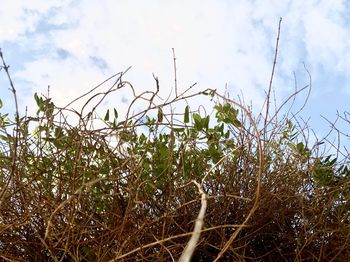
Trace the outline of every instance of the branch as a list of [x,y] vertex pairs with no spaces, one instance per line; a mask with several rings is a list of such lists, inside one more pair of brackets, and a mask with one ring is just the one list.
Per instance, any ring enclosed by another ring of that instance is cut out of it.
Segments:
[[207,205],[207,200],[206,195],[202,189],[200,184],[194,180],[191,181],[197,186],[199,191],[201,195],[201,206],[200,211],[198,215],[192,235],[181,256],[179,260],[179,262],[190,262],[195,249],[199,239],[201,231],[204,221],[204,216],[206,211]]
[[[264,136],[266,136],[266,132],[268,117],[269,113],[270,101],[271,92],[275,69],[277,61],[278,50],[280,37],[280,31],[282,19],[282,17],[280,17],[278,31],[276,42],[274,59],[272,69],[267,96],[266,105],[266,112],[265,117],[264,130],[265,128]],[[266,137],[264,137],[265,142],[266,141]]]

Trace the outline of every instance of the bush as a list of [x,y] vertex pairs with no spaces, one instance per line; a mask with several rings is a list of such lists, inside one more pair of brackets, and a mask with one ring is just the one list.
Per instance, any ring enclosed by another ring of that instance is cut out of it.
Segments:
[[[173,261],[180,257],[192,233],[193,227],[203,203],[195,182],[203,189],[208,204],[198,244],[193,255],[193,261],[212,261],[219,256],[224,261],[350,261],[349,195],[349,164],[330,155],[319,155],[316,145],[311,146],[303,135],[308,130],[302,129],[288,113],[277,122],[278,111],[272,116],[259,114],[256,118],[249,107],[221,95],[214,90],[207,90],[193,94],[183,93],[164,103],[156,104],[155,99],[159,90],[158,81],[155,77],[157,90],[147,97],[150,92],[137,95],[131,105],[140,98],[148,101],[144,111],[131,115],[129,110],[125,119],[119,119],[118,109],[108,110],[103,118],[96,119],[96,107],[106,96],[130,85],[127,81],[122,81],[122,72],[113,86],[101,95],[101,100],[86,114],[66,108],[58,108],[50,98],[34,94],[38,109],[35,116],[19,116],[18,111],[14,120],[6,114],[0,114],[1,149],[0,154],[1,184],[0,221],[0,254],[4,260],[33,261]],[[174,113],[171,108],[177,103],[186,102],[203,95],[213,101],[213,114],[204,114],[187,106],[180,112]],[[68,114],[77,116],[79,120],[75,126],[65,120]],[[105,124],[102,128],[94,128],[93,123],[99,120]]]

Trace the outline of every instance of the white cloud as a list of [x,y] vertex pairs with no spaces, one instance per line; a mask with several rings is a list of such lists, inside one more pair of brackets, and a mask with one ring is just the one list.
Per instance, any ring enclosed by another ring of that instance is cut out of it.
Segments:
[[[305,19],[305,28],[306,32],[305,39],[306,48],[314,64],[321,64],[328,69],[342,70],[346,65],[342,63],[344,59],[343,55],[346,54],[349,49],[349,40],[350,34],[343,26],[329,16],[323,14],[317,10],[310,11]],[[328,63],[323,64],[326,61]]]
[[[233,98],[241,89],[247,101],[251,100],[259,106],[263,101],[263,89],[268,87],[279,17],[283,17],[279,56],[275,86],[282,96],[294,89],[293,82],[293,71],[303,68],[301,62],[312,65],[314,81],[320,77],[318,67],[322,66],[331,72],[346,72],[349,68],[349,30],[346,26],[346,6],[344,1],[238,1],[103,1],[91,0],[89,1],[37,1],[22,5],[19,1],[8,1],[6,16],[2,22],[9,25],[0,32],[1,39],[13,41],[21,39],[22,48],[43,52],[34,61],[24,61],[25,69],[16,74],[33,83],[32,90],[44,92],[47,85],[51,85],[51,92],[57,102],[61,105],[83,93],[113,73],[123,70],[130,66],[134,66],[125,78],[131,81],[138,92],[154,89],[153,73],[159,76],[162,96],[166,97],[174,85],[173,65],[171,48],[175,48],[177,60],[178,87],[183,90],[198,81],[197,91],[209,87],[224,91],[225,83],[229,83],[229,90]],[[25,32],[34,31],[38,24],[49,29],[24,37]],[[125,93],[114,98],[120,103],[128,95]],[[300,85],[306,82],[302,80]]]
[[1,41],[15,41],[17,37],[26,33],[27,32],[31,32],[35,30],[41,18],[46,15],[49,10],[63,6],[70,2],[67,0],[61,0],[45,1],[37,0],[27,1],[15,0],[7,1],[5,0],[1,2],[0,15],[0,37]]
[[[77,92],[81,93],[92,87],[92,79],[83,76],[98,76],[103,80],[103,75],[94,67],[88,68],[88,57],[94,57],[104,59],[109,67],[109,74],[133,66],[129,75],[136,89],[140,92],[154,88],[153,72],[160,77],[163,98],[167,96],[173,84],[173,74],[172,47],[176,50],[179,89],[184,90],[195,82],[199,82],[198,89],[211,88],[217,88],[223,90],[226,82],[246,92],[249,99],[259,100],[254,89],[257,83],[261,85],[267,82],[267,75],[271,62],[265,60],[266,53],[264,46],[264,33],[260,30],[256,30],[251,22],[247,22],[252,6],[247,6],[242,2],[229,12],[223,4],[193,2],[182,5],[171,3],[167,5],[153,4],[140,1],[137,7],[129,2],[120,4],[110,1],[101,6],[100,1],[90,1],[67,11],[63,10],[47,21],[59,25],[58,22],[73,21],[71,27],[50,31],[43,45],[51,45],[50,52],[55,52],[55,48],[68,52],[70,62],[63,62],[51,54],[44,54],[45,58],[41,57],[34,61],[29,61],[26,65],[26,69],[19,75],[43,86],[50,81],[56,99],[66,101],[68,96],[72,98]],[[85,84],[90,82],[90,86],[79,84],[83,78]],[[46,77],[40,77],[41,72],[45,73]],[[71,81],[72,75],[76,81]],[[80,22],[75,23],[75,19]]]

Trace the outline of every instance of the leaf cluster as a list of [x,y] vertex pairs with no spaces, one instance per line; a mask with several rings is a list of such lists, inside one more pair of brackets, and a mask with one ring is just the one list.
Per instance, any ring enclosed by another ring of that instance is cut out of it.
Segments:
[[[262,121],[261,115],[255,118],[248,107],[220,95],[213,89],[194,94],[177,96],[170,102],[155,104],[156,91],[150,99],[148,107],[143,111],[123,118],[117,108],[107,111],[101,119],[93,110],[85,114],[55,105],[51,99],[34,94],[38,109],[35,116],[25,116],[12,120],[8,114],[0,114],[0,254],[3,259],[25,261],[171,261],[179,258],[189,238],[200,207],[200,196],[190,181],[199,181],[208,197],[208,205],[200,240],[193,257],[193,261],[213,261],[231,238],[232,243],[221,259],[228,261],[348,261],[350,257],[349,227],[350,171],[349,163],[330,155],[322,155],[303,138],[305,131],[285,115],[282,121]],[[213,102],[213,113],[204,115],[188,104],[177,115],[170,110],[175,103],[189,100],[196,96],[209,97]],[[67,114],[76,114],[80,120],[75,126],[67,121]],[[104,128],[91,128],[90,122],[98,120],[104,123]],[[118,87],[105,93],[115,92],[127,84],[119,78]]]

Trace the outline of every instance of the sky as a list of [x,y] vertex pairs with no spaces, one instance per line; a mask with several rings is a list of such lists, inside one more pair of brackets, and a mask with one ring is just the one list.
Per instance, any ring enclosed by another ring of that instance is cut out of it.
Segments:
[[[50,95],[56,104],[62,106],[89,90],[110,76],[131,67],[123,79],[130,81],[137,93],[156,89],[153,74],[160,78],[160,96],[166,98],[174,87],[173,47],[175,51],[179,92],[196,83],[193,92],[213,88],[222,93],[227,92],[235,99],[238,94],[257,108],[262,106],[270,78],[279,20],[282,19],[278,58],[273,86],[279,104],[294,91],[296,86],[301,88],[310,82],[305,66],[312,76],[312,88],[308,102],[301,115],[321,138],[329,129],[329,123],[323,119],[335,120],[337,112],[349,111],[350,84],[350,2],[338,0],[296,0],[290,1],[268,0],[176,0],[129,0],[59,0],[43,1],[1,0],[0,17],[0,45],[16,87],[21,111],[28,107],[30,111],[34,109],[33,93],[46,94],[50,85]],[[103,106],[123,111],[131,101],[130,90],[122,90],[107,99]],[[0,96],[4,105],[2,112],[13,110],[13,102],[5,74],[0,71]],[[296,107],[302,104],[307,95],[307,90],[298,96]],[[208,106],[205,100],[195,100],[194,105]],[[338,123],[345,133],[349,125]],[[71,105],[79,108],[82,102]],[[106,90],[110,86],[102,86],[100,90]]]

